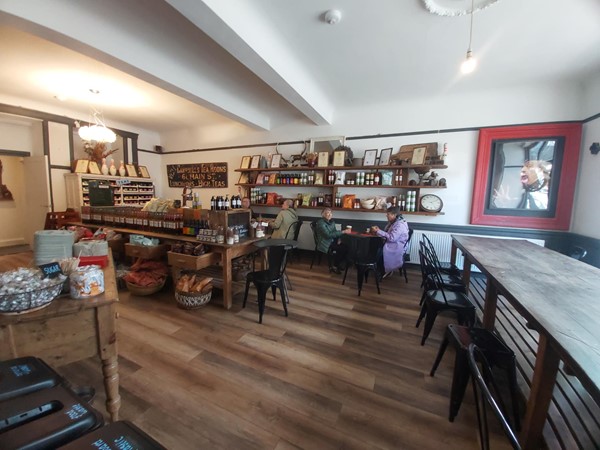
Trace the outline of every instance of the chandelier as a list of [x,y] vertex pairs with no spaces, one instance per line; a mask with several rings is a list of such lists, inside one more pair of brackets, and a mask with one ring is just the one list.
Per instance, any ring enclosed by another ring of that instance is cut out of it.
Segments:
[[78,132],[79,136],[85,141],[93,141],[101,143],[112,143],[116,141],[116,134],[105,125],[100,111],[93,109],[92,118],[89,125],[79,127]]

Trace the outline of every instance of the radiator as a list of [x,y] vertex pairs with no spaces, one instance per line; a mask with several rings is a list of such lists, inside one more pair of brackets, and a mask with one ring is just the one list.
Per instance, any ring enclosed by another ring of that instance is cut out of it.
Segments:
[[[441,262],[449,262],[450,258],[452,242],[451,234],[449,233],[426,231],[428,232],[423,232],[420,230],[414,230],[409,249],[410,259],[410,263],[419,264],[419,243],[422,239],[424,233],[432,243],[436,251],[438,258]],[[461,251],[457,251],[456,265],[461,269],[463,268],[464,258]],[[544,240],[536,239],[527,239],[533,243],[544,247],[545,242]],[[482,236],[480,237],[510,239],[519,239],[521,238],[516,238],[492,236]],[[479,271],[476,267],[472,266],[472,271]]]
[[[410,263],[419,264],[419,243],[423,238],[423,233],[427,236],[435,248],[438,259],[442,262],[450,262],[451,246],[452,242],[451,235],[448,233],[434,232],[428,231],[424,233],[420,230],[415,230],[411,239],[409,251],[410,255]],[[463,258],[461,253],[457,251],[457,259],[456,264],[462,269]]]

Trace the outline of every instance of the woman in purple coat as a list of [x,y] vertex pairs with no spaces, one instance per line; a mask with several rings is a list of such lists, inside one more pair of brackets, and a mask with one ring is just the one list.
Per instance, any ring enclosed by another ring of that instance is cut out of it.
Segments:
[[383,250],[383,261],[379,265],[384,278],[390,275],[393,271],[402,267],[404,262],[404,255],[406,243],[409,237],[409,228],[407,223],[399,213],[399,207],[391,207],[387,209],[386,215],[388,222],[384,231],[376,226],[370,227],[373,233],[385,239]]

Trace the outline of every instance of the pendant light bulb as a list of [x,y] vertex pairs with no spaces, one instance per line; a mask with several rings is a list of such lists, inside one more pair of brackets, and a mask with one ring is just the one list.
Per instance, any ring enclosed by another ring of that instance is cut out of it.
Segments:
[[461,72],[464,74],[469,74],[473,72],[477,66],[477,60],[473,55],[472,51],[468,49],[466,56],[466,58],[461,65]]

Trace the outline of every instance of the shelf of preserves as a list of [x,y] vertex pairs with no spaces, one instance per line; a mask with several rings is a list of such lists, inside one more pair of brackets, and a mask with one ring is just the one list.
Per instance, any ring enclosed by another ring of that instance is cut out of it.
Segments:
[[[89,206],[89,191],[88,186],[90,180],[103,181],[108,181],[114,192],[114,201],[116,205],[120,204],[130,206],[143,206],[154,197],[155,191],[154,185],[152,179],[146,179],[127,177],[73,173],[65,174],[65,179],[67,202],[67,207],[80,211],[82,206]],[[124,180],[129,183],[123,184]]]
[[[265,198],[275,194],[262,192],[263,189],[275,190],[279,188],[306,188],[313,192],[316,188],[327,192],[327,194],[319,193],[319,201],[315,202],[313,197],[308,205],[303,196],[297,194],[296,207],[308,209],[318,209],[326,206],[339,211],[374,212],[383,210],[368,209],[360,207],[361,198],[353,197],[357,207],[351,208],[338,206],[348,204],[342,202],[343,194],[349,189],[374,189],[382,191],[397,190],[397,194],[389,196],[391,204],[400,206],[403,214],[410,214],[432,216],[443,215],[443,212],[431,212],[419,211],[420,189],[446,189],[445,179],[440,184],[434,171],[448,169],[446,164],[417,165],[355,166],[344,166],[310,167],[306,166],[279,168],[236,169],[240,174],[240,178],[235,185],[249,189],[249,196],[254,206],[276,206],[273,202],[273,198]],[[408,184],[409,179],[412,184]]]

